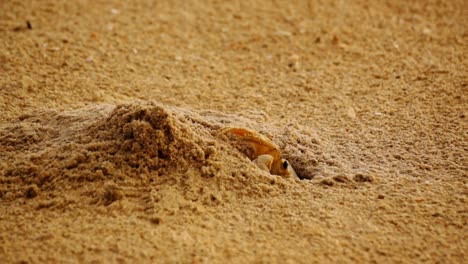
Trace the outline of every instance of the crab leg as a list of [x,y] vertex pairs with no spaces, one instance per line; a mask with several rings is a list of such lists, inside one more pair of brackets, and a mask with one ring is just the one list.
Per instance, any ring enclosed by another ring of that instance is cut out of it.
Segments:
[[268,154],[273,157],[273,160],[276,160],[280,158],[280,154],[277,147],[266,137],[253,131],[247,129],[241,128],[227,128],[222,131],[222,133],[230,133],[240,137],[245,141],[252,143],[255,150],[255,156],[259,156],[264,154]]

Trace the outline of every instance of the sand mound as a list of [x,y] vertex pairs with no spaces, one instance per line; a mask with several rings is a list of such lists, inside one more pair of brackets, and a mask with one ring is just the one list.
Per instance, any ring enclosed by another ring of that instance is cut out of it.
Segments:
[[192,110],[172,107],[152,102],[137,102],[137,103],[114,106],[105,105],[61,113],[49,111],[19,117],[19,123],[4,125],[0,131],[0,146],[4,155],[1,167],[1,181],[3,188],[1,195],[4,199],[33,198],[39,195],[59,195],[64,190],[77,191],[81,190],[80,195],[93,201],[109,204],[126,196],[126,187],[175,186],[186,199],[197,200],[198,194],[205,188],[215,189],[223,195],[232,191],[235,195],[263,196],[277,194],[297,183],[292,180],[280,178],[261,171],[245,156],[235,143],[225,136],[219,136],[219,129],[228,126],[250,127],[270,136],[284,151],[284,156],[291,160],[301,178],[312,179],[318,172],[322,176],[327,175],[324,166],[329,167],[334,164],[328,163],[320,148],[320,140],[309,132],[289,127],[285,130],[258,124],[245,117],[238,117],[213,111],[197,112]]

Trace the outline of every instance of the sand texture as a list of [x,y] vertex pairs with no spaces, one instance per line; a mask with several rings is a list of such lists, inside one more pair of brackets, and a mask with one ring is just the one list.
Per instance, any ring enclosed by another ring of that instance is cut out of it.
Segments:
[[[468,248],[468,161],[467,103],[468,89],[468,3],[464,1],[316,1],[165,1],[30,1],[0,0],[0,263],[433,263],[466,263]],[[254,165],[251,149],[238,138],[221,132],[227,127],[250,128],[271,140],[294,167],[300,179],[286,178],[270,174]]]

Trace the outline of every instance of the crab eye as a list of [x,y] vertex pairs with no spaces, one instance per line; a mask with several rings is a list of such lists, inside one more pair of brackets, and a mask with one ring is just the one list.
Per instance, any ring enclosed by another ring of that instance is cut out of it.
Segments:
[[283,169],[287,169],[289,164],[287,160],[285,160],[282,165]]

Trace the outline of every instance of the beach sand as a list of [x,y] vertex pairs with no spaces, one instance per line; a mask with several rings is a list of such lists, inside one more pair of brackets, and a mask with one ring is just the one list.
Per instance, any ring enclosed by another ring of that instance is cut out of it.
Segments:
[[[222,263],[376,263],[397,262],[464,263],[468,249],[467,160],[468,31],[466,1],[282,1],[20,1],[0,1],[0,258],[2,263]],[[227,127],[249,128],[269,138],[290,162],[302,180],[272,175],[257,168],[237,142],[219,131]]]

